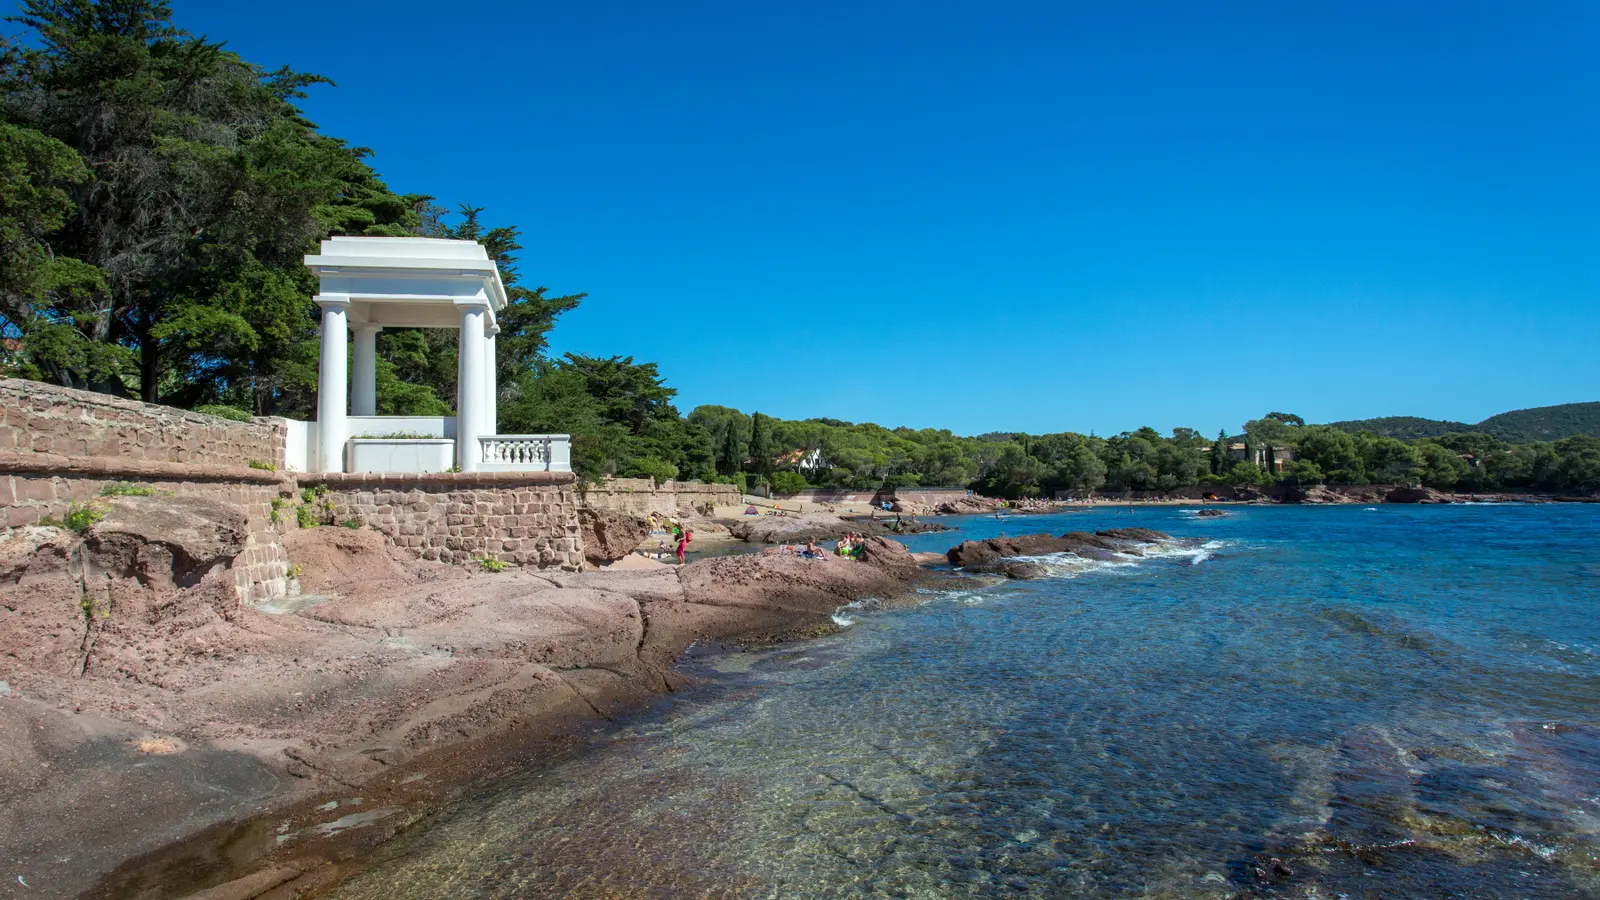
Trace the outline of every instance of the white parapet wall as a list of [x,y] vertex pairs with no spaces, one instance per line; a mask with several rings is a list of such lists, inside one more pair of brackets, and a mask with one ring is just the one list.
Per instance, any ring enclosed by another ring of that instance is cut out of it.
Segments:
[[421,435],[433,438],[456,438],[456,417],[394,416],[349,416],[346,421],[350,438],[377,438],[396,434]]
[[353,473],[434,473],[450,471],[454,467],[455,441],[447,438],[425,439],[381,439],[353,438],[347,442],[346,457],[346,471]]

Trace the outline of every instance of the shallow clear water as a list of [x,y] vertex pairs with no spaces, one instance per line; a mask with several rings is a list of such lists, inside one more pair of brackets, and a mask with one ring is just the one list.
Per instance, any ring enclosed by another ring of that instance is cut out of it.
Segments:
[[504,780],[397,838],[337,895],[350,898],[479,897],[1564,897],[1600,895],[1600,506],[1248,507],[1213,520],[1166,508],[962,521],[966,533],[913,536],[912,549],[942,549],[967,536],[1140,525],[1207,540],[1206,550],[1089,569],[1062,565],[1056,578],[929,595],[916,609],[842,611],[851,626],[835,638],[695,663],[719,669],[722,685],[606,735],[588,754]]

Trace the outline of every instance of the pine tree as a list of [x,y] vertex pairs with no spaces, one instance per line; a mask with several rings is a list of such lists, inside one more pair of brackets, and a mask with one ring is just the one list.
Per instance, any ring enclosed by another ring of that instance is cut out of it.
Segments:
[[1228,444],[1225,431],[1219,431],[1218,437],[1212,446],[1210,465],[1211,473],[1215,475],[1225,474],[1229,467],[1230,458],[1228,454]]
[[770,418],[756,411],[752,417],[751,437],[749,446],[750,466],[749,471],[764,477],[769,476],[773,469],[773,452],[770,429]]
[[744,467],[744,448],[739,435],[736,421],[729,420],[725,430],[721,449],[718,469],[720,474],[727,476],[731,476],[737,473]]

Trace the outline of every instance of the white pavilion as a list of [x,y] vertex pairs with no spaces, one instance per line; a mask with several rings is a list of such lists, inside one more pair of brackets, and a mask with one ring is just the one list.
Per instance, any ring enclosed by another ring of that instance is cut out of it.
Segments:
[[[484,247],[474,241],[403,237],[335,237],[321,242],[320,253],[304,259],[321,281],[316,300],[322,311],[317,421],[300,430],[299,448],[291,430],[290,464],[311,472],[410,472],[570,471],[570,435],[497,435],[496,335],[500,332],[496,317],[508,303],[500,274]],[[385,327],[459,328],[457,415],[453,417],[376,416],[376,335]]]

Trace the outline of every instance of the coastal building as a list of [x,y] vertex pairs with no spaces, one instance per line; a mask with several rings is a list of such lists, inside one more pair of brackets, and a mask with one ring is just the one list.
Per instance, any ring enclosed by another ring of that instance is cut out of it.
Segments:
[[[1230,443],[1228,448],[1229,456],[1236,460],[1253,462],[1265,471],[1280,472],[1290,463],[1297,459],[1297,453],[1290,447],[1273,447],[1270,465],[1267,456],[1269,449],[1265,446],[1252,446],[1242,442]],[[1208,448],[1205,452],[1210,452]]]
[[799,449],[780,455],[773,460],[776,468],[793,470],[804,474],[825,469],[829,466],[820,449],[812,449],[808,451],[803,449]]
[[[499,435],[497,421],[496,335],[501,331],[496,318],[508,303],[498,268],[483,246],[474,241],[407,237],[335,237],[321,242],[320,253],[304,257],[306,264],[320,281],[316,301],[322,310],[317,420],[313,423],[291,423],[288,466],[303,472],[570,472],[570,436],[557,434]],[[386,327],[458,329],[457,415],[444,417],[384,416],[376,415],[376,337]]]

